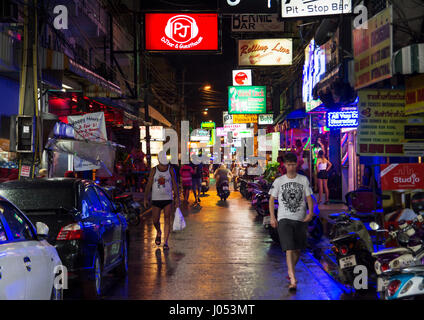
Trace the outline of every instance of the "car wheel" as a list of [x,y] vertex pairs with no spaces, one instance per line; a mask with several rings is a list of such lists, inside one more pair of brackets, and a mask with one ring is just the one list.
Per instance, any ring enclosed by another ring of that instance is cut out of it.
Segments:
[[102,291],[103,280],[102,269],[102,265],[99,253],[100,252],[96,251],[94,259],[94,269],[89,278],[84,284],[84,294],[86,298],[91,299],[97,299],[101,297]]
[[116,272],[117,275],[121,277],[125,277],[128,273],[128,245],[127,241],[124,241],[123,248],[123,258],[121,264],[117,267]]

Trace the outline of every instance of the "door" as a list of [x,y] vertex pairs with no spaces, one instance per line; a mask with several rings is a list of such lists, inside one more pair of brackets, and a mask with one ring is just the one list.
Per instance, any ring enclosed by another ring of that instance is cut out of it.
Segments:
[[119,218],[117,213],[115,213],[113,204],[110,201],[104,192],[104,191],[97,187],[96,188],[97,192],[101,203],[103,207],[103,211],[102,213],[111,234],[110,243],[108,246],[108,264],[112,264],[116,262],[120,259],[122,250],[122,243],[123,239],[121,222]]
[[15,249],[19,251],[19,257],[17,261],[19,270],[23,270],[23,273],[26,274],[26,293],[25,298],[30,300],[49,299],[53,285],[54,273],[52,268],[53,260],[48,254],[46,247],[48,245],[46,241],[38,241],[32,226],[28,221],[24,215],[11,205],[7,204],[2,204],[4,221],[10,231],[11,243],[13,243]]

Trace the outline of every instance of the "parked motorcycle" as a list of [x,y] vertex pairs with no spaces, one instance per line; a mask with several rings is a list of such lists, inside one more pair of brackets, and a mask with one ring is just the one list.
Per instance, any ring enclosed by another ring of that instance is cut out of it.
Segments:
[[386,300],[405,299],[413,299],[424,295],[424,265],[419,265],[405,268],[400,270],[400,272],[390,277],[389,283],[387,287],[386,294]]
[[203,167],[202,174],[202,179],[201,190],[203,195],[205,195],[205,193],[209,191],[209,182],[210,184],[209,170],[207,167]]
[[374,264],[374,260],[372,256],[373,251],[373,244],[370,236],[364,224],[361,220],[352,217],[353,212],[328,215],[335,222],[330,232],[330,243],[333,244],[332,249],[337,258],[339,269],[339,279],[341,283],[352,286],[355,278],[353,271],[356,265],[362,265],[368,268],[366,270],[373,270]]

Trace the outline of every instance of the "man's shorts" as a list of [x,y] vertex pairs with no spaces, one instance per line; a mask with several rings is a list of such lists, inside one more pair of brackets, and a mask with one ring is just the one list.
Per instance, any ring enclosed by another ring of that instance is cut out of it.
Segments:
[[202,183],[202,179],[200,178],[193,178],[192,183],[192,189],[195,190],[200,190],[201,188]]
[[300,221],[293,220],[287,219],[281,219],[278,223],[278,230],[280,241],[281,247],[283,251],[292,250],[302,250],[306,249],[307,245],[307,237],[308,223]]

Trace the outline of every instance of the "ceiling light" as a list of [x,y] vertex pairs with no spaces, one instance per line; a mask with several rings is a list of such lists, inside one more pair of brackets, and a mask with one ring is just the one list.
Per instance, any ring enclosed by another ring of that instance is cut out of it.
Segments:
[[74,89],[72,87],[62,83],[62,88],[67,89]]

